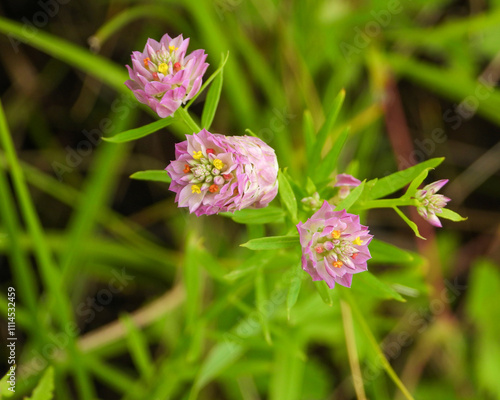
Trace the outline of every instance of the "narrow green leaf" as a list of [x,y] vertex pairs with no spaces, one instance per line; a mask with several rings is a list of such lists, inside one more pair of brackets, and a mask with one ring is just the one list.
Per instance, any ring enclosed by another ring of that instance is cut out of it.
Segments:
[[[58,312],[53,315],[63,330],[73,321],[74,317],[70,307],[71,303],[67,296],[61,283],[61,272],[55,261],[48,245],[46,236],[32,200],[9,130],[2,105],[0,100],[0,143],[4,149],[12,177],[14,189],[18,198],[20,210],[34,244],[34,253],[38,263],[44,286],[48,289],[52,300],[59,305]],[[71,366],[75,373],[78,391],[83,400],[91,399],[94,395],[88,372],[77,362],[78,352],[74,337],[68,336],[68,353],[72,360]]]
[[368,199],[377,199],[388,195],[402,188],[419,176],[422,171],[429,168],[434,168],[443,162],[444,158],[435,158],[428,160],[409,168],[392,174],[380,179],[373,185],[372,189],[368,195]]
[[426,178],[431,168],[427,168],[421,172],[411,183],[408,188],[406,192],[402,197],[403,198],[407,198],[414,197],[419,187]]
[[377,355],[377,358],[388,375],[391,379],[402,392],[407,400],[414,400],[408,390],[394,371],[380,347],[363,314],[359,309],[354,299],[349,291],[342,291],[342,296],[346,299],[350,306],[356,319],[360,325],[365,335],[368,339],[370,345]]
[[402,302],[407,302],[404,298],[390,286],[384,282],[380,280],[368,271],[354,275],[353,282],[351,288],[352,290],[361,292],[362,293],[368,293],[382,299],[393,299]]
[[328,136],[332,129],[336,120],[345,98],[345,91],[346,90],[342,89],[334,100],[332,105],[327,115],[326,119],[324,123],[317,134],[315,143],[312,150],[308,155],[308,159],[312,162],[314,166],[316,165],[318,160]]
[[54,383],[54,371],[53,367],[49,367],[44,374],[38,383],[31,396],[28,400],[49,400],[53,399]]
[[196,133],[197,133],[201,130],[197,123],[193,120],[192,116],[188,112],[187,108],[183,108],[181,107],[177,109],[175,116],[181,118],[182,120],[191,132]]
[[413,261],[414,257],[408,252],[388,243],[376,239],[372,239],[369,245],[369,249],[372,256],[371,262],[386,263],[409,263]]
[[320,296],[325,303],[326,304],[331,307],[333,304],[333,299],[331,290],[328,286],[325,281],[321,280],[322,281],[315,281],[313,282]]
[[440,218],[444,218],[452,221],[457,222],[463,221],[468,219],[467,217],[463,217],[459,215],[459,214],[451,210],[444,208],[443,210],[442,208],[442,213],[437,213],[436,215]]
[[335,142],[332,148],[325,157],[314,174],[315,181],[320,182],[328,178],[337,167],[338,159],[343,148],[346,142],[350,132],[350,127],[346,127],[342,132]]
[[269,400],[298,400],[302,399],[302,386],[304,367],[304,360],[298,356],[300,350],[296,342],[292,342],[290,345],[281,345],[275,352],[275,357],[270,385]]
[[304,140],[306,149],[306,154],[311,154],[313,149],[314,144],[316,140],[316,136],[315,132],[313,119],[310,110],[305,110],[303,115],[302,128],[304,136]]
[[292,308],[295,304],[298,298],[300,292],[302,281],[302,277],[301,273],[302,271],[300,263],[299,266],[300,270],[297,268],[297,274],[292,274],[290,278],[289,287],[287,297],[287,316],[290,320],[290,313]]
[[132,141],[144,137],[157,131],[171,124],[175,119],[175,117],[166,117],[168,118],[163,118],[151,123],[138,128],[131,129],[117,134],[111,137],[103,137],[103,140],[114,143],[122,143]]
[[207,251],[203,248],[199,247],[197,251],[199,259],[203,260],[202,267],[207,271],[210,276],[219,281],[226,282],[227,271],[223,268],[218,259],[213,256],[211,252]]
[[265,237],[251,240],[245,243],[239,246],[245,247],[251,250],[272,250],[291,247],[296,246],[300,243],[298,235],[292,235],[288,236],[277,236]]
[[338,204],[335,208],[336,211],[344,210],[349,211],[350,207],[356,202],[361,195],[364,189],[366,181],[363,181],[362,183],[349,193],[349,195]]
[[226,280],[233,281],[245,276],[255,271],[260,267],[264,267],[273,259],[273,255],[269,254],[269,252],[258,252],[254,253],[242,263],[238,267],[237,269],[230,272],[224,277]]
[[270,334],[268,319],[268,315],[266,315],[267,293],[263,272],[262,265],[257,270],[255,281],[255,295],[256,307],[258,311],[259,309],[258,317],[261,323],[263,332],[266,342],[270,345],[272,345],[272,340]]
[[143,6],[133,6],[115,14],[99,27],[98,31],[94,35],[90,37],[88,41],[92,49],[96,52],[100,50],[102,46],[107,40],[132,22],[140,18],[156,19],[160,19],[169,23],[176,18],[176,15],[172,13],[167,9],[160,5],[145,5]]
[[222,72],[225,65],[227,61],[229,56],[229,52],[228,51],[226,55],[222,60],[220,65],[216,71],[207,79],[201,87],[197,94],[189,101],[185,107],[187,111],[191,105],[213,80]]
[[279,187],[279,192],[281,201],[284,205],[288,211],[290,215],[293,222],[296,223],[297,221],[297,200],[288,180],[280,169],[278,177]]
[[427,239],[420,235],[418,228],[418,226],[412,221],[397,207],[393,207],[393,208],[397,213],[407,224],[413,231],[417,237],[421,239],[425,240]]
[[195,325],[192,330],[192,333],[190,339],[189,349],[187,353],[186,360],[189,363],[194,363],[198,361],[203,351],[204,341],[205,341],[206,329],[204,321],[202,319],[198,319],[195,323]]
[[43,51],[50,55],[67,63],[82,71],[86,72],[101,80],[127,96],[131,96],[131,91],[123,84],[128,78],[126,70],[123,66],[119,66],[108,59],[91,53],[86,49],[58,37],[58,36],[49,34],[44,30],[38,29],[35,34],[23,24],[11,21],[3,17],[0,17],[0,31],[13,38],[17,39]]
[[132,319],[128,314],[123,314],[120,318],[121,323],[124,325],[127,333],[126,337],[128,348],[134,364],[142,377],[147,380],[151,378],[154,372],[153,363],[148,347],[148,341]]
[[283,222],[285,216],[285,212],[281,208],[269,206],[268,207],[259,209],[244,209],[237,211],[233,213],[228,212],[220,213],[218,214],[227,217],[232,218],[235,222],[243,224],[255,224],[278,223]]
[[185,252],[186,254],[185,259],[184,280],[186,291],[186,323],[188,331],[192,331],[200,314],[202,293],[202,287],[200,265],[200,261],[197,256],[197,246],[196,239],[192,233],[187,240]]
[[[11,367],[9,367],[9,371],[4,375],[0,381],[0,399],[12,397],[15,393],[15,391],[12,391],[8,389],[11,388],[15,390],[10,384],[9,375],[11,372]],[[14,364],[14,372],[15,374],[15,369],[16,367]]]
[[131,175],[130,176],[131,179],[142,180],[162,182],[166,183],[170,183],[171,179],[167,172],[164,170],[147,170],[145,171],[140,171],[136,172]]
[[106,384],[109,387],[120,393],[126,394],[126,395],[135,400],[144,398],[144,387],[139,387],[135,384],[134,379],[128,372],[124,372],[121,368],[118,368],[105,362],[93,354],[86,354],[83,360],[87,368],[92,371],[93,375],[99,380]]
[[209,353],[205,359],[195,380],[189,399],[195,399],[198,391],[220,374],[222,370],[223,370],[233,363],[243,354],[244,348],[240,343],[239,337],[230,333],[228,333],[225,338],[225,342],[217,344]]
[[219,102],[222,89],[223,81],[223,68],[215,79],[208,92],[202,114],[201,122],[202,128],[209,130],[215,115]]

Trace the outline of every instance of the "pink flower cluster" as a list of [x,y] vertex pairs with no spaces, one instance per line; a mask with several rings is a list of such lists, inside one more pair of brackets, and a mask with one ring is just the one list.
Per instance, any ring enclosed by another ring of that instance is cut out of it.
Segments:
[[278,165],[274,150],[258,138],[246,136],[227,136],[211,133],[206,130],[202,130],[198,134],[186,135],[187,140],[176,145],[175,160],[171,162],[166,169],[172,180],[170,190],[176,193],[176,201],[180,207],[188,207],[190,212],[198,215],[209,215],[227,211],[232,212],[248,207],[257,208],[265,207],[276,196],[278,189]]
[[300,241],[302,248],[302,268],[311,275],[313,281],[324,280],[331,289],[337,283],[347,287],[351,287],[352,275],[367,270],[367,260],[371,258],[368,246],[373,236],[369,234],[368,228],[360,224],[358,215],[348,214],[345,210],[339,211],[334,211],[331,205],[325,201],[320,209],[315,213],[304,223],[300,222],[297,226],[300,237]]
[[184,103],[195,95],[200,89],[202,82],[202,78],[209,64],[205,62],[207,56],[203,50],[197,50],[185,57],[190,38],[184,40],[181,35],[173,39],[166,33],[159,42],[149,38],[143,52],[136,51],[132,52],[132,68],[127,66],[130,78],[125,84],[135,95],[138,101],[147,105],[162,118],[170,116]]

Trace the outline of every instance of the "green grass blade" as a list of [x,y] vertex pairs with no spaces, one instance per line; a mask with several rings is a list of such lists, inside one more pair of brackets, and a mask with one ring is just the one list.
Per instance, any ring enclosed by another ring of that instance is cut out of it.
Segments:
[[203,290],[201,273],[200,262],[197,249],[198,245],[193,232],[187,240],[185,252],[184,283],[186,290],[186,328],[188,332],[192,333],[200,314],[201,309],[202,291]]
[[222,73],[224,67],[227,61],[229,56],[229,52],[227,52],[226,55],[221,62],[220,66],[217,69],[203,84],[197,94],[189,101],[185,107],[185,111],[186,109],[187,111],[192,104],[203,92],[208,86],[218,75]]
[[[296,350],[292,350],[287,346],[280,345],[275,352],[275,359],[271,381],[270,393],[269,400],[300,400],[302,391],[301,389],[303,376],[304,362],[298,355]],[[290,346],[297,347],[297,343],[292,343]]]
[[[60,256],[61,271],[63,276],[61,291],[72,284],[71,278],[74,270],[74,266],[78,266],[78,259],[81,254],[81,243],[91,236],[100,212],[98,207],[89,207],[88,204],[105,205],[109,203],[114,190],[118,182],[118,176],[120,168],[130,150],[130,145],[118,146],[102,142],[96,150],[92,171],[86,181],[85,188],[81,196],[70,221],[66,235],[68,236],[67,248]],[[124,129],[135,119],[136,112],[130,112],[126,119],[116,118],[112,122],[117,131]]]
[[341,108],[345,97],[345,91],[346,90],[342,89],[337,96],[333,102],[332,106],[328,112],[327,117],[324,123],[317,134],[315,142],[311,152],[308,155],[308,160],[311,160],[312,168],[316,166],[322,152],[323,147],[326,141],[328,136],[332,130]]
[[44,374],[37,385],[33,392],[31,397],[25,400],[50,400],[53,398],[54,384],[54,371],[53,367],[49,367]]
[[[59,306],[58,312],[54,316],[58,321],[61,329],[65,329],[73,321],[73,317],[69,301],[62,290],[60,272],[53,259],[44,233],[29,192],[10,134],[2,106],[0,102],[0,143],[4,149],[9,166],[13,181],[14,188],[18,198],[21,212],[27,226],[28,231],[33,239],[35,255],[38,262],[44,284],[48,289],[53,299]],[[90,400],[94,397],[92,384],[85,370],[76,360],[72,365],[76,375],[78,388],[83,400]],[[74,338],[68,335],[68,350],[74,361],[77,357],[77,351]]]
[[297,222],[297,210],[298,212],[297,201],[295,195],[286,176],[280,170],[278,175],[279,191],[280,198],[282,203],[288,211],[293,223],[296,224]]
[[396,374],[379,346],[375,337],[353,298],[349,292],[350,291],[342,291],[343,295],[351,307],[351,308],[356,319],[360,325],[372,348],[377,355],[377,358],[382,365],[383,368],[391,379],[401,391],[407,400],[415,400]]
[[12,262],[11,272],[13,276],[16,287],[19,291],[18,296],[30,312],[32,317],[33,327],[40,326],[37,315],[37,299],[38,289],[36,283],[36,278],[31,267],[28,257],[20,242],[20,238],[22,229],[19,222],[16,209],[12,195],[5,175],[3,169],[0,169],[0,191],[2,194],[0,197],[0,207],[3,225],[6,232],[10,258]]
[[25,29],[25,25],[0,17],[0,31],[12,38],[28,44],[52,56],[96,77],[117,90],[128,95],[132,96],[131,92],[124,84],[128,77],[125,67],[120,67],[110,61],[76,45],[40,30],[37,31],[36,35],[31,34],[29,30]]
[[156,5],[142,5],[126,9],[117,14],[103,24],[95,34],[89,38],[89,43],[94,51],[99,51],[102,46],[107,39],[130,23],[140,18],[157,19],[161,19],[172,23],[172,20],[178,17],[168,11],[167,7]]
[[329,176],[337,169],[337,165],[340,154],[345,144],[350,133],[350,128],[348,127],[342,131],[340,135],[335,142],[332,148],[321,162],[319,166],[320,168],[313,174],[315,182],[321,182],[326,179],[329,179]]
[[296,303],[299,295],[302,283],[302,267],[300,262],[299,265],[296,269],[297,273],[292,274],[290,280],[288,287],[289,287],[286,301],[287,307],[287,318],[290,319],[291,310]]
[[147,125],[137,128],[132,129],[122,132],[110,137],[103,137],[103,140],[113,143],[122,143],[132,141],[144,137],[157,131],[169,125],[174,122],[175,118],[173,117],[168,117],[156,121]]
[[259,312],[258,315],[266,342],[270,345],[272,344],[272,340],[270,334],[267,311],[266,310],[266,305],[268,304],[267,291],[265,283],[263,271],[263,267],[261,265],[257,270],[255,278],[255,299],[256,307]]
[[202,128],[209,130],[215,115],[219,102],[221,94],[223,82],[223,67],[225,63],[224,57],[221,61],[220,71],[208,91],[204,107],[201,120],[201,124]]
[[[9,369],[7,373],[0,380],[0,399],[4,398],[8,398],[12,397],[15,393],[15,389],[11,386],[9,382],[10,382],[9,377],[12,371],[9,366]],[[15,365],[14,368],[13,372],[15,373]],[[9,390],[9,388],[11,389],[13,390]]]
[[153,361],[149,352],[148,346],[148,342],[146,338],[136,325],[132,318],[127,314],[123,314],[120,318],[121,323],[125,326],[127,334],[126,338],[129,351],[135,365],[141,376],[145,381],[149,381],[154,372]]
[[316,135],[314,126],[314,122],[310,110],[305,110],[303,115],[302,128],[304,137],[304,141],[306,149],[306,154],[312,154],[313,149],[316,138]]

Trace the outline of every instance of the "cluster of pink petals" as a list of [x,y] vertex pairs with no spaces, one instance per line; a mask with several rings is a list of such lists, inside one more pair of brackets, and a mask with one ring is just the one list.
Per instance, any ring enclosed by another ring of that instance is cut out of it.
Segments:
[[176,201],[180,207],[188,207],[190,212],[198,215],[209,215],[227,211],[232,212],[245,208],[263,208],[277,195],[278,187],[277,175],[278,167],[276,156],[274,150],[258,138],[246,136],[226,136],[218,134],[213,134],[204,129],[197,134],[186,135],[187,140],[176,145],[176,159],[170,163],[166,169],[172,180],[170,190],[176,193]]
[[352,275],[367,270],[367,260],[371,258],[368,246],[372,238],[367,227],[360,224],[358,215],[348,214],[345,210],[339,211],[334,211],[331,205],[325,201],[320,209],[315,213],[304,223],[300,222],[297,227],[299,233],[302,250],[302,268],[311,275],[313,281],[324,280],[331,289],[337,283],[347,287],[351,287]]
[[436,194],[448,181],[448,179],[444,179],[432,183],[417,191],[415,198],[419,201],[420,205],[417,208],[418,213],[432,225],[438,227],[443,227],[439,219],[436,215],[436,213],[442,213],[442,209],[446,207],[447,204],[451,199],[440,194]]
[[140,102],[146,104],[162,118],[172,115],[181,105],[196,95],[202,85],[202,78],[209,64],[205,63],[206,55],[203,50],[196,50],[186,56],[186,52],[189,42],[189,38],[184,40],[181,35],[173,39],[166,33],[159,42],[149,38],[143,52],[136,51],[132,52],[132,68],[127,66],[130,78],[125,84],[135,95]]

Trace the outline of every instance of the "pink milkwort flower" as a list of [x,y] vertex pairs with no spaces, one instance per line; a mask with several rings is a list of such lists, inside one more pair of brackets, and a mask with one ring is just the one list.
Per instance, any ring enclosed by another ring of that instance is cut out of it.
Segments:
[[176,159],[170,163],[166,169],[172,180],[169,190],[176,192],[176,201],[179,207],[189,207],[189,211],[198,215],[209,215],[227,211],[232,212],[245,208],[263,208],[277,195],[278,187],[277,175],[278,171],[277,159],[274,150],[258,138],[246,136],[226,136],[219,134],[213,134],[204,129],[197,134],[186,135],[187,140],[176,145]]
[[442,213],[442,208],[444,208],[451,199],[440,194],[436,194],[448,181],[448,179],[444,179],[432,183],[417,191],[415,197],[420,204],[417,208],[418,213],[432,225],[438,227],[443,227],[439,219],[436,215],[436,213]]
[[300,237],[300,241],[302,248],[302,268],[311,275],[313,281],[324,280],[331,289],[337,283],[347,287],[351,287],[352,275],[367,270],[367,260],[371,258],[368,246],[372,238],[367,227],[360,224],[358,215],[348,214],[345,210],[339,211],[334,211],[331,205],[325,201],[320,209],[315,213],[304,223],[300,222],[297,226]]
[[334,187],[340,187],[338,196],[340,200],[346,198],[349,194],[351,189],[360,185],[361,181],[354,177],[348,174],[338,174],[336,177],[336,182]]
[[204,62],[207,56],[201,48],[185,56],[189,42],[189,38],[184,40],[181,34],[173,39],[166,33],[159,42],[149,38],[143,52],[135,51],[131,54],[132,68],[127,65],[130,79],[125,82],[126,86],[132,90],[138,101],[147,105],[162,118],[170,116],[183,104],[188,100],[194,97],[201,87],[202,78],[209,64]]

